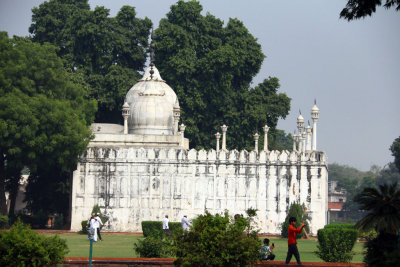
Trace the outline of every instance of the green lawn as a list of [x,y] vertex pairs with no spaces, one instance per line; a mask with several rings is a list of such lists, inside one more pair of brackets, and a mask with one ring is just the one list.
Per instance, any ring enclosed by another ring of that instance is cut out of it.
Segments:
[[[112,234],[102,233],[104,241],[100,241],[93,244],[93,257],[140,257],[133,249],[133,244],[139,239],[143,237],[141,236],[126,234]],[[60,234],[59,236],[63,239],[67,240],[67,244],[70,250],[67,256],[70,257],[88,257],[89,253],[89,242],[86,235],[78,234]],[[313,253],[317,248],[317,244],[316,240],[298,240],[298,246],[302,262],[323,262],[320,258]],[[287,249],[287,239],[285,239],[270,237],[271,243],[275,244],[274,252],[276,256],[275,260],[284,261],[286,257]],[[354,263],[361,263],[363,259],[363,243],[356,243],[354,250],[355,254],[352,261]],[[295,261],[294,256],[291,261]]]
[[[93,242],[93,257],[109,257],[124,258],[140,257],[134,250],[134,243],[140,238],[144,237],[135,235],[127,234],[112,234],[102,233],[103,241]],[[65,239],[67,243],[69,250],[67,257],[89,257],[90,243],[87,238],[87,235],[79,234],[71,234],[59,234],[60,238]],[[50,235],[49,233],[44,235]]]

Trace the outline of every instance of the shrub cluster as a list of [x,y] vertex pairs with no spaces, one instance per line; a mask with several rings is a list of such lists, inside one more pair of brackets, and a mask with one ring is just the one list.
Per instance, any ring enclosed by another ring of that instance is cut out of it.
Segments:
[[227,211],[222,216],[218,214],[213,215],[206,211],[206,213],[197,217],[193,222],[193,224],[189,231],[182,232],[182,234],[174,237],[173,244],[176,255],[175,266],[249,266],[259,259],[260,242],[257,235],[257,231],[253,229],[251,217],[245,218],[242,216],[235,216],[235,220],[230,217]]
[[170,257],[171,255],[171,251],[170,246],[171,244],[171,240],[164,238],[157,237],[151,236],[149,236],[143,239],[139,240],[138,241],[138,242],[134,244],[134,248],[137,253],[139,253],[140,257],[151,258],[157,258]]
[[[142,228],[143,234],[145,238],[135,243],[134,248],[137,253],[139,253],[141,257],[154,257],[158,258],[163,257],[168,257],[172,256],[171,245],[171,239],[167,238],[164,233],[162,227],[162,221],[142,221]],[[171,236],[174,236],[182,234],[182,230],[181,223],[177,222],[169,222],[169,227]]]
[[317,245],[318,251],[315,252],[320,258],[326,262],[338,262],[349,263],[351,260],[354,254],[352,251],[358,236],[358,231],[354,229],[354,225],[343,225],[341,228],[341,225],[329,225],[322,229],[318,230],[318,240],[319,244]]
[[30,229],[30,227],[24,224],[19,219],[10,229],[9,231],[0,232],[0,266],[43,266],[52,263],[62,263],[64,260],[64,256],[67,254],[68,250],[65,240],[59,238],[57,235],[53,237],[46,237],[38,234]]

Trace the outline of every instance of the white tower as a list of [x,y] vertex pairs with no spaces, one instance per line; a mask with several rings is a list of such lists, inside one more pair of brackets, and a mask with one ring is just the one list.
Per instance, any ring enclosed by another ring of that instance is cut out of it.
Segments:
[[303,141],[302,138],[302,132],[304,124],[304,119],[302,115],[301,116],[301,112],[299,109],[299,113],[300,113],[297,119],[297,125],[299,137],[299,146],[298,151],[301,153],[303,151],[302,146]]
[[312,130],[311,132],[310,122],[308,120],[308,124],[306,128],[306,152],[311,152],[311,138],[312,132],[311,134]]
[[125,102],[122,108],[122,115],[124,119],[124,134],[128,134],[128,118],[130,115],[130,107],[128,103],[126,102]]
[[222,150],[227,151],[226,146],[226,134],[228,126],[225,125],[225,123],[222,127],[221,125],[222,134],[223,132],[222,137]]
[[311,114],[313,122],[313,128],[312,132],[313,132],[312,150],[315,151],[317,150],[317,121],[319,117],[319,110],[317,106],[316,105],[316,100],[314,101],[314,105],[312,108]]
[[268,132],[270,128],[266,125],[263,127],[264,131],[264,151],[266,152],[270,151],[268,149]]
[[253,135],[255,143],[254,151],[258,154],[258,145],[259,135],[260,134],[256,133]]

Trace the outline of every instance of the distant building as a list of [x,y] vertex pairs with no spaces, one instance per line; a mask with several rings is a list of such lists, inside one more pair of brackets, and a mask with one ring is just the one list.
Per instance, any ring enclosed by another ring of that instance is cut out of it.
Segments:
[[328,223],[330,223],[338,221],[346,221],[345,214],[343,211],[343,206],[346,201],[346,191],[342,188],[338,189],[337,186],[337,181],[329,181],[328,184]]

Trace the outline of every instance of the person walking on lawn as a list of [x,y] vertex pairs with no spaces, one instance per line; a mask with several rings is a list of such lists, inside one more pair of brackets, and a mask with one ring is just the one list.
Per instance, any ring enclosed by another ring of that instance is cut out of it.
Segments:
[[302,223],[299,228],[295,228],[296,222],[296,218],[292,216],[289,220],[288,237],[288,250],[286,259],[286,263],[287,265],[290,261],[292,257],[292,255],[294,255],[298,264],[301,265],[300,257],[297,246],[296,234],[300,234],[303,229],[306,223]]

